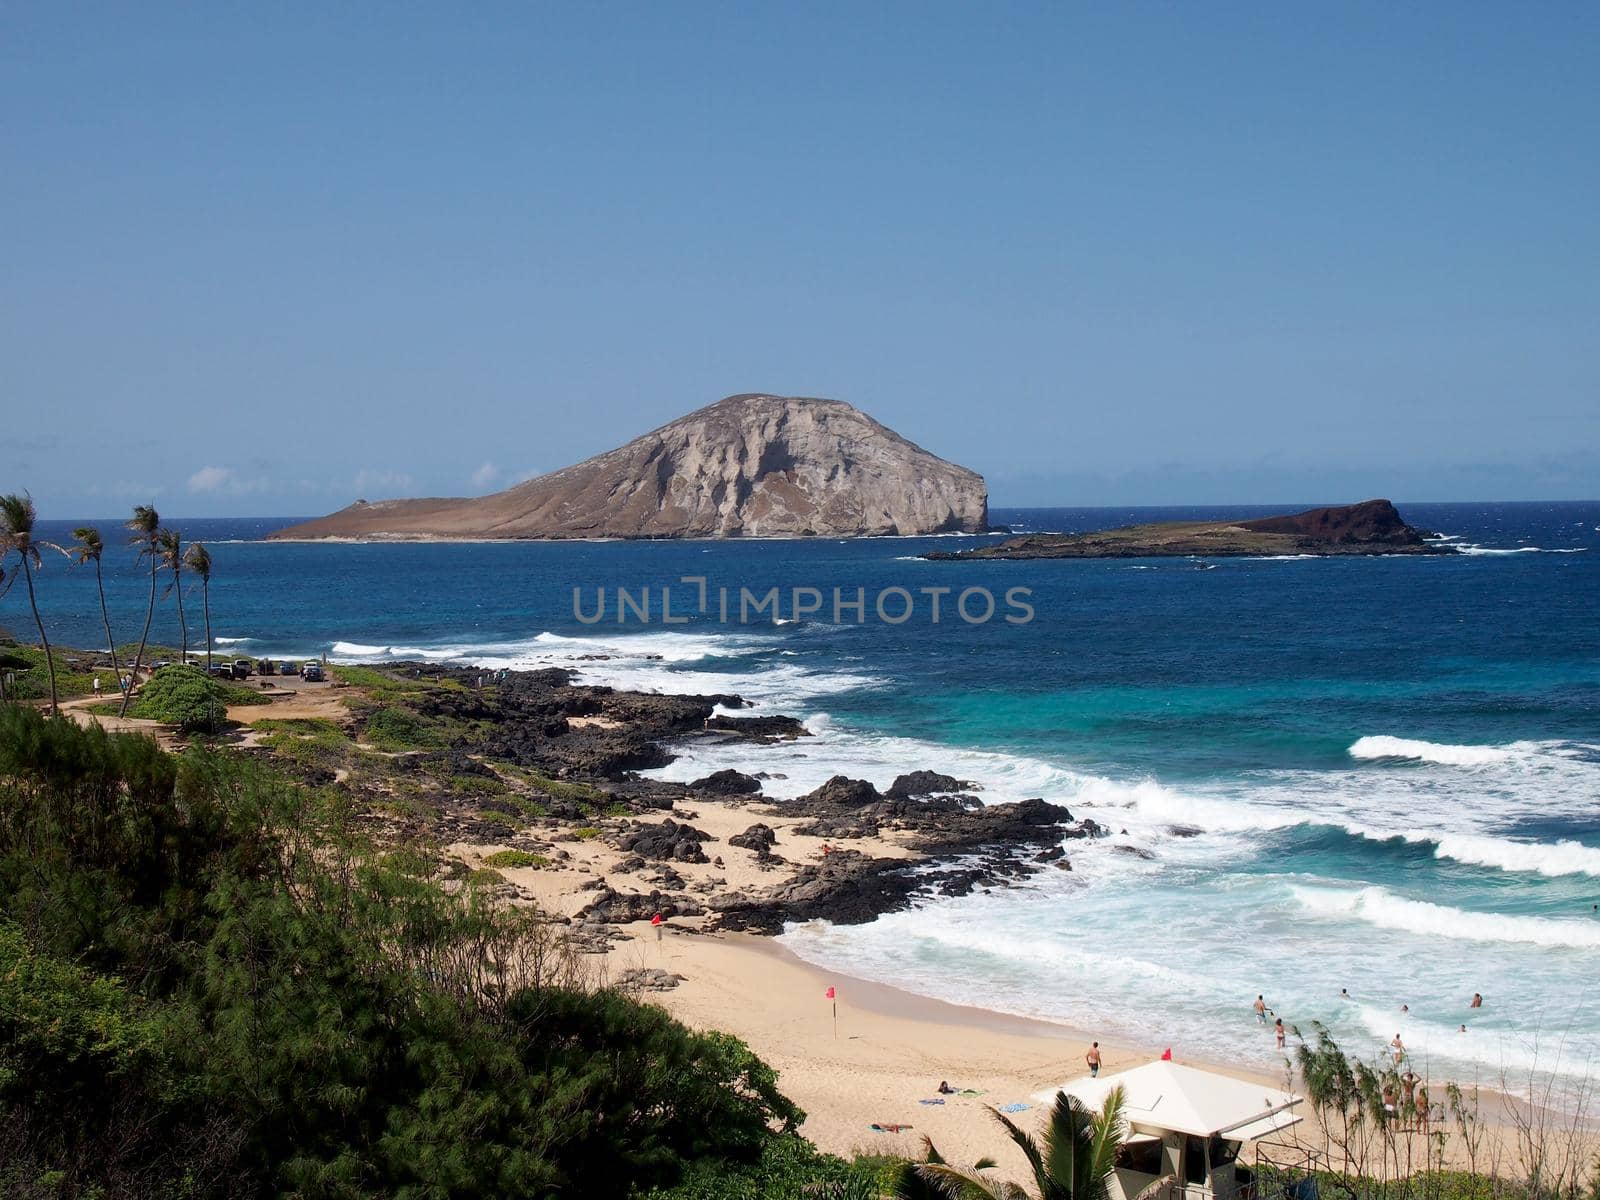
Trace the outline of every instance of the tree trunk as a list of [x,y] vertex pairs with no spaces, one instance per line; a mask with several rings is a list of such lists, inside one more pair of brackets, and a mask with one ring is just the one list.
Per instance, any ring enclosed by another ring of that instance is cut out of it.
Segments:
[[121,675],[120,668],[118,664],[115,643],[110,624],[108,611],[104,593],[102,566],[100,560],[97,556],[95,560],[96,566],[97,584],[104,626],[108,641],[108,648],[114,672],[114,680],[120,681]]
[[203,596],[203,607],[205,623],[206,643],[206,658],[208,675],[212,667],[212,641],[211,624],[209,614],[209,579],[202,578]]
[[182,596],[181,570],[176,564],[173,568],[174,578],[173,587],[176,595],[178,615],[180,623],[180,661],[187,666],[187,631]]
[[128,687],[124,691],[118,717],[125,716],[138,675],[152,620],[156,597],[156,562],[152,556],[150,568],[150,586],[146,620],[129,679]]
[[51,715],[59,715],[57,684],[53,661],[53,656],[37,605],[30,564],[27,554],[23,554],[22,558],[25,578],[27,585],[30,604],[45,656],[50,689],[51,707]]

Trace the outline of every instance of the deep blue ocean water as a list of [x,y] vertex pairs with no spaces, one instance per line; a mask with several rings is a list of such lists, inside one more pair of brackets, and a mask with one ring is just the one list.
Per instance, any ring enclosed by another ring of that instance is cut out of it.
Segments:
[[[1497,1078],[1538,1068],[1582,1076],[1600,1051],[1600,1011],[1589,994],[1600,965],[1600,727],[1600,503],[1401,505],[1407,520],[1449,536],[1467,552],[1448,558],[1218,560],[1207,570],[1188,560],[926,563],[918,553],[976,544],[963,538],[832,541],[338,545],[256,542],[281,521],[182,521],[216,556],[213,622],[229,653],[457,659],[495,665],[572,665],[594,681],[669,691],[737,691],[769,710],[805,715],[816,736],[787,747],[744,748],[680,760],[661,774],[686,780],[726,764],[782,774],[768,791],[793,796],[840,772],[884,783],[919,766],[975,780],[989,802],[1043,795],[1112,827],[1115,837],[1068,846],[1074,870],[846,929],[798,927],[787,942],[811,960],[954,1000],[1055,1018],[1105,1037],[1174,1045],[1180,1053],[1271,1067],[1273,1049],[1246,1009],[1258,991],[1292,1025],[1324,1020],[1353,1050],[1371,1052],[1398,1031],[1436,1076]],[[55,638],[88,646],[101,638],[91,574],[53,557],[38,584]],[[994,520],[1030,529],[1084,530],[1142,521],[1286,511],[1272,508],[996,510]],[[118,640],[136,639],[146,593],[130,554],[117,549],[107,561]],[[924,587],[990,588],[1002,608],[985,624],[929,619]],[[784,623],[721,624],[715,617],[718,590],[784,588]],[[614,619],[615,589],[652,590],[651,622],[584,624],[574,617],[573,589],[588,613],[603,587]],[[705,577],[712,616],[663,627],[659,591],[670,586],[675,613],[692,611],[699,588],[681,577]],[[903,625],[875,619],[871,599],[885,588],[906,588],[917,608]],[[869,598],[865,623],[830,612],[833,588]],[[817,587],[824,611],[788,621],[793,587]],[[1028,588],[1032,622],[1001,621],[1009,588]],[[0,622],[26,635],[26,611],[16,590],[0,603]],[[168,600],[155,636],[177,640]],[[41,536],[64,537],[71,523],[44,523]]]

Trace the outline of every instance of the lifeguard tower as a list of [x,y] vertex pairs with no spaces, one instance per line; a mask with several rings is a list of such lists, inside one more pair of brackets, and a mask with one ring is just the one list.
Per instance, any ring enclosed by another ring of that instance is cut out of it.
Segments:
[[1108,1093],[1119,1086],[1124,1089],[1126,1128],[1111,1189],[1111,1200],[1131,1200],[1162,1177],[1172,1176],[1174,1182],[1161,1193],[1160,1200],[1249,1200],[1254,1194],[1253,1172],[1237,1160],[1245,1145],[1291,1127],[1303,1119],[1293,1111],[1303,1100],[1298,1095],[1164,1060],[1099,1078],[1082,1077],[1036,1097],[1042,1103],[1052,1103],[1058,1090],[1076,1098],[1092,1111],[1100,1110]]

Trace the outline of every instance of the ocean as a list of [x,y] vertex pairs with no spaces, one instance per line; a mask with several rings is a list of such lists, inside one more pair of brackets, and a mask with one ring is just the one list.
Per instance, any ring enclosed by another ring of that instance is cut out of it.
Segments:
[[[768,794],[790,798],[839,773],[883,784],[922,767],[972,780],[987,803],[1041,795],[1112,829],[1110,838],[1067,844],[1072,868],[849,927],[792,927],[784,942],[812,963],[957,1002],[1058,1020],[1104,1040],[1173,1047],[1177,1055],[1273,1071],[1282,1060],[1248,1009],[1258,992],[1293,1027],[1324,1023],[1349,1051],[1373,1056],[1397,1031],[1434,1079],[1519,1083],[1538,1070],[1569,1089],[1600,1065],[1600,737],[1600,504],[1401,504],[1409,521],[1447,536],[1465,552],[1453,557],[1172,560],[928,563],[917,554],[979,543],[972,538],[799,541],[382,545],[265,543],[256,539],[283,520],[192,520],[180,524],[214,551],[213,617],[221,652],[361,660],[421,657],[498,667],[573,666],[589,681],[661,691],[738,692],[766,711],[801,715],[815,736],[784,746],[722,748],[687,754],[657,774],[684,781],[725,766],[769,772]],[[92,647],[102,636],[91,574],[52,555],[38,584],[54,638]],[[1030,530],[1089,530],[1133,522],[1288,511],[1272,508],[996,510],[994,520]],[[825,599],[822,611],[732,625],[717,620],[718,592],[815,587]],[[115,549],[106,563],[118,641],[136,640],[146,592],[130,553]],[[656,596],[649,622],[579,621],[619,587]],[[967,588],[988,589],[1001,604],[992,620],[968,624],[949,605]],[[916,604],[903,624],[877,619],[872,598],[900,587]],[[26,605],[15,590],[0,605],[0,622],[28,636]],[[833,588],[866,596],[865,621],[830,611]],[[1023,588],[1034,619],[1007,623],[1006,590]],[[176,614],[166,601],[153,636],[176,642]],[[935,624],[920,588],[951,587]],[[687,623],[661,624],[661,588]],[[40,536],[64,538],[73,523],[41,522]],[[197,592],[190,610],[191,643],[201,638]]]

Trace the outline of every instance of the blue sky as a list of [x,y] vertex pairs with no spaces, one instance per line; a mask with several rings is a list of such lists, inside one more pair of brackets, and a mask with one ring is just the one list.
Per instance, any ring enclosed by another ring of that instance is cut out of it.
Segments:
[[0,490],[29,487],[47,516],[112,515],[152,497],[175,515],[310,514],[389,494],[473,494],[576,461],[728,393],[756,390],[846,398],[929,449],[984,472],[996,504],[1595,498],[1600,480],[1600,7],[1589,5],[841,4],[654,3],[534,5],[6,5],[0,12],[0,398]]

